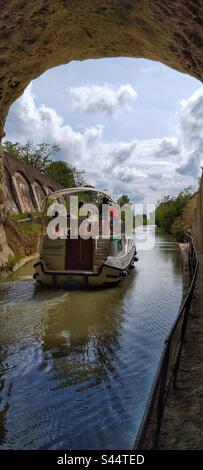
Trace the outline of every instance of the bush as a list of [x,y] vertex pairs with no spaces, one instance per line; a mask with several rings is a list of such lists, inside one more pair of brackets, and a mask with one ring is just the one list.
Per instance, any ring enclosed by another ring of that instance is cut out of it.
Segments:
[[177,218],[180,220],[183,213],[189,201],[193,195],[193,187],[188,187],[182,191],[175,197],[167,196],[163,198],[158,204],[156,208],[155,217],[155,222],[158,227],[162,228],[165,232],[173,235],[174,236],[178,236],[178,238],[182,238],[182,230],[190,228],[180,221],[177,222]]
[[174,222],[172,225],[171,230],[171,232],[173,236],[179,243],[183,243],[185,240],[185,236],[186,232],[190,229],[190,226],[183,223],[178,223]]

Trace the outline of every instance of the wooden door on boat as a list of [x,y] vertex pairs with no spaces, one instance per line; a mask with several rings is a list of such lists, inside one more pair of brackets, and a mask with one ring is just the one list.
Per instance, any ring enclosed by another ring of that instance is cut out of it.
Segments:
[[92,238],[85,240],[79,237],[78,239],[66,239],[66,249],[65,270],[83,270],[92,271],[93,267],[93,242]]

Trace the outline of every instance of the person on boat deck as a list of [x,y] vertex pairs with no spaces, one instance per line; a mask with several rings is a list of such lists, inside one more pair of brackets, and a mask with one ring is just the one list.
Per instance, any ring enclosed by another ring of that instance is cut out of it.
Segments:
[[109,198],[107,196],[103,196],[102,201],[99,206],[99,220],[102,220],[102,216],[103,214],[102,207],[104,203],[105,205],[110,203]]
[[109,218],[108,209],[106,213],[105,209],[103,212],[103,205],[107,205],[110,206],[110,198],[109,200],[108,196],[103,196],[102,199],[102,201],[99,207],[99,228],[100,234],[102,231],[102,235],[107,236],[109,235]]
[[78,207],[79,209],[80,210],[84,205],[83,201],[79,201]]

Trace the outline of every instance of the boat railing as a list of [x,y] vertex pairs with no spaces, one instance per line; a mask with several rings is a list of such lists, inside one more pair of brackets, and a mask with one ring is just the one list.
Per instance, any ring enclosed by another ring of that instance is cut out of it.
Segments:
[[176,388],[178,373],[182,350],[184,342],[189,314],[199,265],[198,255],[194,245],[193,239],[188,234],[184,237],[187,244],[189,276],[189,286],[186,294],[183,298],[177,317],[165,341],[161,357],[157,369],[141,423],[139,427],[134,446],[134,450],[147,449],[157,449],[164,410],[170,387]]

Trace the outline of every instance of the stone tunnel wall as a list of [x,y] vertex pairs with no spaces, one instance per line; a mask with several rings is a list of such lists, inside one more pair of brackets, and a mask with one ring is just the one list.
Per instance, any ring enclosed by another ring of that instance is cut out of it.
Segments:
[[7,153],[4,153],[3,160],[6,178],[6,182],[8,193],[9,204],[12,211],[31,212],[40,211],[41,209],[43,198],[52,191],[58,190],[63,188],[63,186],[44,175],[38,170],[27,164],[13,157]]

